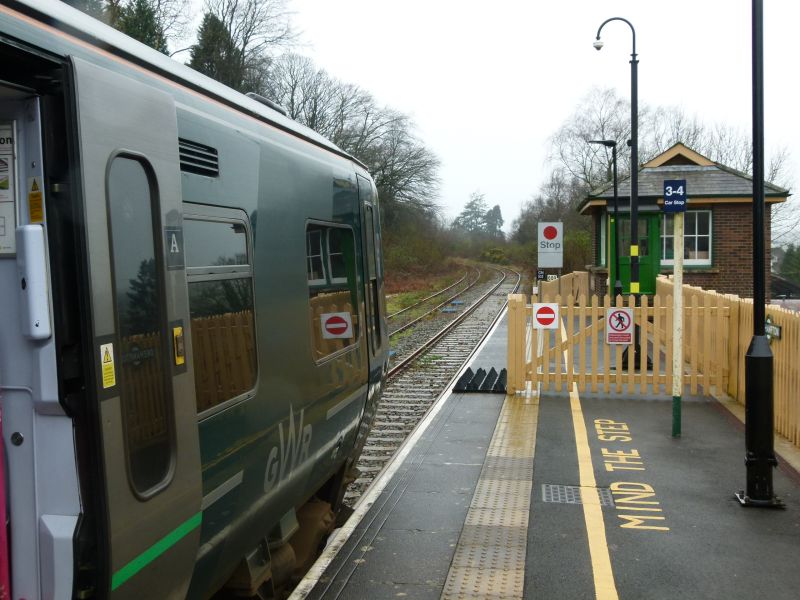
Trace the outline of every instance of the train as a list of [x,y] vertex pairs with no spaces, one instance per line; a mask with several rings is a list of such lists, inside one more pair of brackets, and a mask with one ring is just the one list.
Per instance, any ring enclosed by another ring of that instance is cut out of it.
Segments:
[[76,598],[146,599],[235,596],[266,597],[310,562],[333,522],[374,416],[389,367],[380,218],[376,185],[364,165],[328,140],[291,119],[267,99],[238,93],[60,2],[41,0],[0,4],[0,340],[1,471],[0,596],[21,600]]

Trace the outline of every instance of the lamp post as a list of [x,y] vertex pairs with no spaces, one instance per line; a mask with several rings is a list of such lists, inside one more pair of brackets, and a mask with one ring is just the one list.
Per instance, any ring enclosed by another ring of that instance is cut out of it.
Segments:
[[765,278],[764,119],[763,79],[763,0],[752,0],[752,90],[753,144],[753,335],[745,359],[745,399],[746,489],[735,494],[743,506],[782,508],[784,504],[774,495],[772,472],[777,463],[774,452],[773,357],[765,331],[765,305],[766,299]]
[[614,297],[622,295],[622,285],[619,273],[619,249],[618,208],[618,189],[617,166],[617,154],[616,150],[617,142],[614,140],[589,140],[588,143],[601,145],[612,148],[613,189],[613,221],[614,249]]
[[598,29],[593,47],[599,51],[604,45],[600,38],[601,32],[604,26],[611,21],[622,21],[630,27],[632,34],[631,73],[631,170],[630,195],[631,233],[630,248],[631,276],[630,291],[637,299],[638,305],[639,287],[638,215],[638,88],[637,69],[638,63],[636,51],[636,36],[634,27],[628,20],[620,17],[613,17],[604,21]]

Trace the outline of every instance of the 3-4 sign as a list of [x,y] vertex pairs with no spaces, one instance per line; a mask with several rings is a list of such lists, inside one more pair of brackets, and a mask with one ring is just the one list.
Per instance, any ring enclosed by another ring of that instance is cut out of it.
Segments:
[[686,212],[686,202],[687,191],[686,180],[664,180],[664,212]]

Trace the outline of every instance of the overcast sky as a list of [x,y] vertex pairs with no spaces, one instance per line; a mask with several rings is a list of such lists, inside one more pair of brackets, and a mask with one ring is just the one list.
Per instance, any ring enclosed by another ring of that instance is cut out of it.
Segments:
[[[294,23],[306,45],[299,50],[335,77],[363,87],[383,103],[413,116],[421,139],[442,159],[440,203],[448,220],[456,217],[474,190],[485,194],[488,205],[500,204],[507,230],[523,204],[536,192],[550,170],[546,160],[549,138],[592,86],[613,87],[626,99],[630,94],[631,31],[623,22],[610,22],[601,33],[605,46],[599,53],[592,46],[598,26],[608,17],[625,17],[634,24],[639,58],[639,105],[677,105],[708,123],[717,122],[751,131],[751,2],[747,0],[672,0],[666,4],[643,0],[497,0],[478,2],[459,0],[290,0]],[[792,155],[788,173],[794,187],[800,184],[800,50],[797,32],[800,25],[800,3],[795,0],[765,0],[765,89],[766,149],[785,146]]]

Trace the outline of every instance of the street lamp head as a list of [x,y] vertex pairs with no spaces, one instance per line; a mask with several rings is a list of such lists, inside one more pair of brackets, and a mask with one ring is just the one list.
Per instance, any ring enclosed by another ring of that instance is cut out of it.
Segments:
[[596,50],[600,51],[604,45],[603,41],[598,38],[600,37],[598,37],[593,44],[593,46]]
[[602,145],[606,147],[615,147],[617,143],[615,140],[587,140],[587,143],[592,144],[597,144]]

